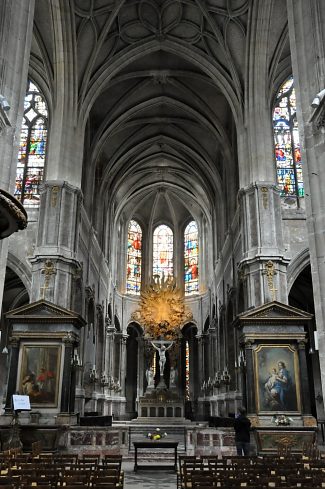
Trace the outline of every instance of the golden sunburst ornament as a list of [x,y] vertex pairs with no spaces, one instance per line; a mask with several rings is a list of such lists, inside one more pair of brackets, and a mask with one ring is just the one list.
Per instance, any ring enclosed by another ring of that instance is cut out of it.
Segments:
[[183,292],[176,286],[175,280],[168,277],[167,279],[156,277],[155,281],[141,291],[140,309],[136,311],[132,314],[132,318],[138,322],[143,326],[145,332],[145,336],[152,339],[158,339],[173,340],[179,336],[180,329],[183,324],[193,318],[191,311],[188,310],[185,305]]

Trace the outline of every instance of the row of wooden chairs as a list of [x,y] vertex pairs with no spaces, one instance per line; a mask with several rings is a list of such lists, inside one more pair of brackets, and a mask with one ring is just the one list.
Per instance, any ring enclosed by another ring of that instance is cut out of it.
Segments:
[[17,454],[9,456],[0,454],[0,465],[1,469],[0,482],[0,489],[7,489],[6,485],[15,489],[26,489],[38,487],[45,488],[60,488],[69,489],[69,486],[78,486],[78,489],[84,488],[118,489],[122,489],[124,485],[124,474],[121,469],[122,463],[122,456],[110,454],[104,455],[101,461],[99,455],[83,455],[80,457],[74,454],[61,455],[53,454],[41,454],[35,456],[32,454]]
[[315,487],[325,487],[325,460],[304,457],[297,455],[284,458],[280,456],[254,457],[228,457],[220,459],[216,456],[197,457],[193,456],[180,456],[177,478],[177,489],[198,489],[212,487],[220,487],[230,489],[243,486],[251,489],[257,487],[261,489],[268,487]]

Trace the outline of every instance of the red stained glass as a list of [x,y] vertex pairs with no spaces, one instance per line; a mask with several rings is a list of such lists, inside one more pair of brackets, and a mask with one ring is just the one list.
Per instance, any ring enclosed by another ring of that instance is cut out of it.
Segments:
[[142,246],[142,231],[140,226],[135,220],[131,220],[128,227],[127,260],[127,293],[136,294],[140,294],[141,284],[142,258],[141,250]]
[[48,118],[48,114],[45,101],[36,86],[29,80],[24,105],[24,113],[21,131],[16,178],[15,193],[16,198],[22,202],[26,207],[35,207],[39,205],[40,197],[39,187],[43,179],[46,153]]
[[194,294],[199,292],[199,275],[198,256],[199,252],[198,239],[198,230],[196,222],[192,220],[188,225],[185,230],[184,235],[184,267],[185,295]]
[[298,125],[296,115],[296,99],[293,79],[291,76],[281,87],[278,93],[275,107],[273,113],[273,124],[275,148],[275,155],[277,167],[277,182],[280,189],[282,197],[286,197],[285,201],[289,204],[291,202],[299,204],[299,199],[304,197],[304,189],[302,173],[302,162],[299,138]]
[[159,225],[155,230],[153,234],[153,276],[165,277],[166,280],[169,277],[173,277],[173,232],[168,226],[164,225]]

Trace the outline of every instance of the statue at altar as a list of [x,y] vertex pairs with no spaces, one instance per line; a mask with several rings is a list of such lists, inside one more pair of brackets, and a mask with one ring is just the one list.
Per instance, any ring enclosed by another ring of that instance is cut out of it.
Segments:
[[[152,346],[158,351],[159,355],[159,359],[160,377],[162,378],[164,374],[164,372],[166,361],[166,351],[171,348],[172,344],[173,346],[173,341],[168,341],[158,340],[154,342],[152,340],[151,342]],[[156,344],[154,343],[158,343],[158,347]]]
[[159,389],[163,389],[167,388],[164,378],[164,373],[166,362],[166,353],[172,346],[174,342],[172,341],[161,340],[157,340],[155,341],[151,341],[151,345],[158,351],[159,357],[159,364],[160,378],[159,383],[157,387]]
[[146,371],[147,389],[154,388],[154,373],[151,367],[149,367]]

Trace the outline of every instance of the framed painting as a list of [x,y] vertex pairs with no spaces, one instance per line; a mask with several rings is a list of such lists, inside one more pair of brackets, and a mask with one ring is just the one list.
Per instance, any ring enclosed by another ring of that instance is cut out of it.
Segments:
[[20,393],[29,396],[32,407],[57,407],[58,403],[61,354],[61,346],[57,345],[23,345],[22,348],[20,371],[18,382],[18,388]]
[[261,414],[265,413],[286,412],[296,413],[301,411],[300,400],[300,387],[299,376],[298,353],[290,344],[283,344],[281,345],[259,345],[254,351],[255,380],[257,412]]

